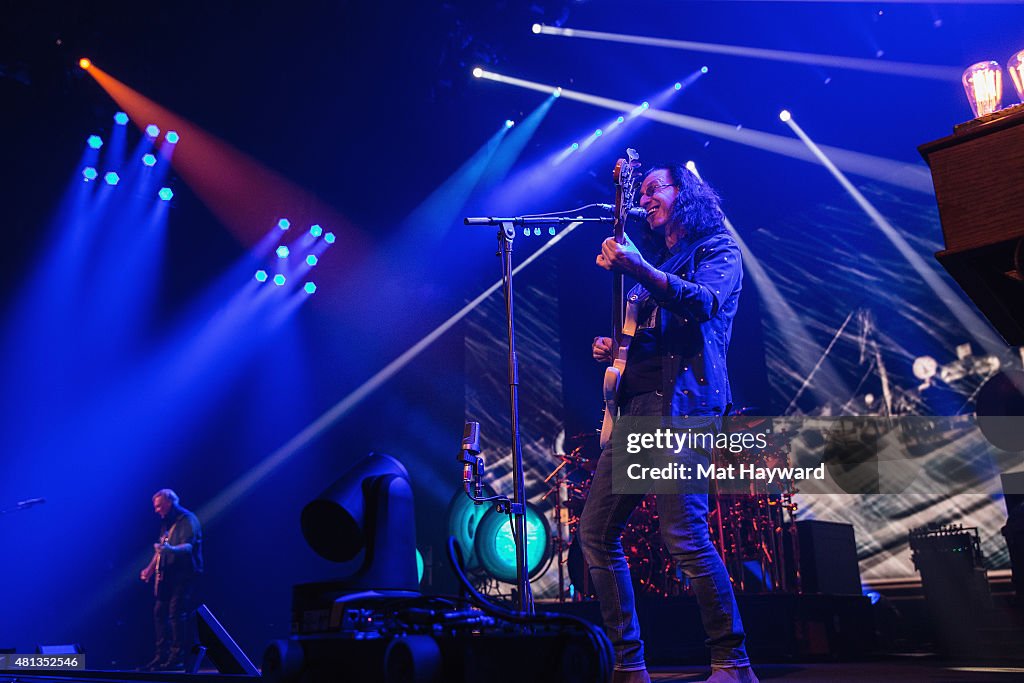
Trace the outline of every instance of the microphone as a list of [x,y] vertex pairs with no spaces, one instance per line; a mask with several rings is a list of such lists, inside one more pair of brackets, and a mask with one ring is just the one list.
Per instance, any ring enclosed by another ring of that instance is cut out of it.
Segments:
[[[475,464],[471,458],[479,455],[480,451],[479,439],[480,429],[479,422],[467,421],[464,427],[464,433],[462,441],[462,454],[461,459],[463,463],[463,480],[464,488],[468,494],[473,483]],[[481,488],[478,483],[477,489]],[[477,463],[480,458],[476,458]]]
[[[631,218],[645,220],[647,215],[647,211],[639,207],[632,207],[627,214],[628,218]],[[613,212],[615,208],[613,204],[598,204],[599,208],[606,211]]]
[[464,429],[464,433],[462,441],[462,450],[471,455],[478,455],[480,452],[479,438],[480,440],[480,425],[478,422],[466,421]]
[[25,509],[31,507],[35,505],[42,504],[47,501],[43,498],[32,498],[16,503],[16,508],[20,510],[21,509]]

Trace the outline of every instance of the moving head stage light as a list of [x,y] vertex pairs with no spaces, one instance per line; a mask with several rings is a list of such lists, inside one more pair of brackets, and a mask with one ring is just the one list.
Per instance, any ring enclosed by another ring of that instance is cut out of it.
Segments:
[[427,596],[418,591],[415,548],[415,521],[412,491],[407,470],[394,457],[370,453],[302,510],[301,529],[308,543],[321,557],[344,564],[346,575],[335,580],[293,586],[292,636],[272,642],[265,651],[262,672],[273,683],[332,683],[337,680],[436,683],[452,681],[602,683],[610,677],[613,655],[611,644],[601,630],[588,622],[564,615],[526,615],[494,605],[473,588],[466,576],[458,546],[450,540],[449,559],[463,587],[463,596]]

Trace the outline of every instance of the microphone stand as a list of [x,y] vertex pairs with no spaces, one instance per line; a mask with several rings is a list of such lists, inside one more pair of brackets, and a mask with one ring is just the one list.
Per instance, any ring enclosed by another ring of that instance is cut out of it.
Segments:
[[536,613],[529,577],[526,528],[526,502],[523,459],[519,423],[518,394],[519,375],[515,342],[512,273],[512,252],[516,226],[529,224],[574,223],[588,222],[603,223],[613,223],[615,219],[608,217],[587,218],[551,217],[514,217],[506,218],[484,217],[468,217],[464,219],[464,225],[479,225],[498,226],[497,238],[499,247],[498,255],[502,258],[502,277],[504,288],[508,342],[508,370],[510,417],[513,459],[513,494],[509,511],[513,520],[513,535],[516,551],[517,594],[516,607],[519,612],[531,616]]

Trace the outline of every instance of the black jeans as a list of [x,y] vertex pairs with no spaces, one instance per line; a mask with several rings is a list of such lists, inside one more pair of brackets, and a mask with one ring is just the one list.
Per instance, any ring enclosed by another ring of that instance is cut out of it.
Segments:
[[156,642],[156,651],[155,658],[165,663],[172,664],[182,663],[191,643],[189,628],[189,618],[194,608],[193,603],[194,581],[192,576],[165,579],[162,583],[155,600],[153,613]]
[[[595,591],[600,602],[603,621],[616,653],[615,668],[621,670],[645,669],[644,654],[630,574],[621,539],[622,532],[633,510],[644,497],[640,494],[615,494],[612,486],[613,450],[611,442],[601,454],[580,522],[579,536]],[[730,668],[750,666],[744,644],[745,636],[728,573],[710,538],[707,525],[708,501],[705,488],[705,494],[656,494],[662,539],[689,582],[696,597],[710,649],[712,668]],[[622,407],[621,414],[635,416],[659,416],[662,409],[662,397],[654,392],[634,397]],[[696,450],[687,455],[692,458],[705,457]]]

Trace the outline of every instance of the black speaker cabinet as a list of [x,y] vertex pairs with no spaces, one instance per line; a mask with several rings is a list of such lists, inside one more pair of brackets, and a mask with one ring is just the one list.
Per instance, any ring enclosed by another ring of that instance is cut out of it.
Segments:
[[848,524],[816,520],[797,521],[800,560],[801,586],[804,593],[843,594],[861,594],[862,592],[853,525]]

